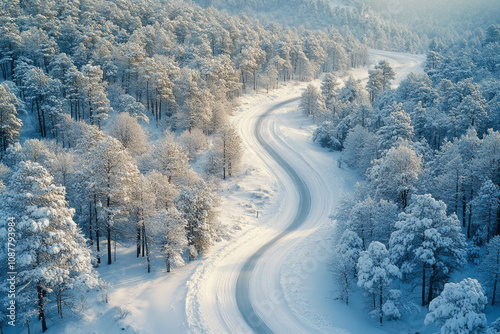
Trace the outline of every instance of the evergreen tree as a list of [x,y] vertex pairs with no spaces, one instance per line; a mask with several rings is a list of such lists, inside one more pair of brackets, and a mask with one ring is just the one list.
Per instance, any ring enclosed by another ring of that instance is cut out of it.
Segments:
[[487,303],[487,299],[482,290],[481,286],[476,279],[467,278],[458,283],[447,283],[439,296],[430,303],[429,308],[429,312],[424,320],[426,324],[432,323],[441,324],[441,334],[475,334],[482,333],[486,327],[487,323],[486,317],[483,312]]
[[408,144],[403,142],[403,143],[388,150],[385,156],[380,159],[374,160],[373,165],[367,172],[367,176],[370,184],[374,189],[376,194],[386,199],[391,200],[399,204],[402,209],[405,209],[408,203],[408,199],[415,186],[422,169],[422,157],[417,155],[414,151]]
[[17,109],[21,106],[16,96],[12,93],[7,85],[4,83],[0,85],[0,158],[4,156],[5,151],[9,145],[14,144],[18,139],[20,130],[22,126],[22,121],[17,116]]
[[62,313],[62,291],[69,289],[81,289],[92,288],[98,285],[98,278],[92,267],[91,262],[90,250],[77,226],[73,221],[74,210],[68,207],[65,197],[65,189],[54,185],[52,176],[39,164],[28,161],[22,161],[18,165],[9,182],[7,190],[3,195],[9,214],[15,218],[18,243],[16,247],[17,258],[16,269],[18,273],[18,286],[24,286],[22,295],[21,303],[30,303],[24,305],[25,312],[30,312],[36,307],[43,333],[47,330],[47,311],[48,293],[55,292],[58,313]]
[[218,204],[218,200],[216,195],[205,182],[199,180],[195,185],[183,188],[175,200],[176,207],[182,214],[187,223],[186,233],[189,247],[189,259],[192,260],[196,258],[198,254],[202,254],[207,251],[212,242],[212,238],[216,235],[217,228],[216,215],[214,209]]
[[497,296],[499,292],[500,274],[500,236],[496,236],[491,239],[487,245],[487,253],[484,259],[479,266],[479,270],[482,274],[482,280],[483,284],[487,289],[488,295],[491,295],[491,305],[495,305],[497,301]]
[[400,267],[403,274],[408,279],[416,279],[420,276],[421,293],[422,305],[427,305],[434,297],[435,293],[449,277],[452,271],[463,266],[466,262],[465,239],[461,231],[460,225],[456,215],[446,216],[446,205],[441,201],[437,201],[429,194],[425,195],[413,195],[410,204],[405,211],[399,215],[399,221],[395,222],[396,231],[392,233],[390,240],[391,257]]
[[384,315],[384,305],[393,277],[397,277],[400,275],[398,267],[391,263],[389,253],[384,244],[374,241],[369,245],[367,250],[361,252],[357,265],[358,271],[358,286],[368,291],[372,296],[372,314],[378,317],[380,324],[382,324]]

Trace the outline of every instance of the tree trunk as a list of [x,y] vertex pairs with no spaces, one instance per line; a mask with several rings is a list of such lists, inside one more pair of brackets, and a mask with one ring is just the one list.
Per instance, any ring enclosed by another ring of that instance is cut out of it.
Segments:
[[145,241],[146,243],[145,236],[145,225],[143,220],[142,222],[142,252],[141,250],[142,254],[141,254],[143,258],[145,255]]
[[[111,222],[109,209],[110,207],[110,196],[108,192],[108,194],[106,203],[107,213],[107,240],[108,260],[108,264],[109,266],[112,262],[112,255],[111,236]],[[109,182],[109,178],[108,181],[108,190],[110,187]]]
[[500,210],[497,211],[496,224],[496,235],[500,235]]
[[166,268],[168,274],[171,270],[171,264],[170,257],[171,256],[167,255],[166,260]]
[[226,141],[224,138],[223,143],[223,178],[225,181],[226,177],[226,146]]
[[107,230],[107,242],[108,260],[108,264],[109,266],[112,262],[112,254],[111,237],[111,227],[108,221]]
[[[145,241],[146,251],[147,267],[147,272],[150,273],[151,271],[151,265],[150,252],[148,242],[147,240]],[[147,238],[145,234],[145,238],[146,240]]]
[[45,137],[43,131],[42,118],[41,116],[39,102],[37,97],[35,100],[35,102],[37,111],[38,119],[40,130],[41,136],[44,137]]
[[463,227],[466,227],[466,200],[465,189],[462,188],[462,222]]
[[423,266],[422,284],[421,299],[422,297],[422,306],[424,306],[426,305],[425,296],[426,277],[426,272],[425,263]]
[[38,302],[39,320],[41,320],[42,326],[42,332],[46,332],[48,328],[47,327],[45,315],[45,302],[46,290],[41,286],[40,281],[37,285]]
[[469,202],[469,210],[468,219],[467,234],[467,238],[470,239],[471,237],[471,230],[472,226],[471,222],[472,216],[472,206],[473,194],[473,190],[471,186],[471,188]]
[[96,241],[96,249],[98,254],[97,255],[97,261],[98,265],[101,263],[100,258],[100,229],[98,224],[97,205],[96,194],[94,194],[94,205],[95,217],[95,221]]
[[[493,306],[495,303],[496,295],[498,280],[498,273],[495,274],[495,275],[493,291],[492,296],[492,301],[491,305]],[[497,252],[496,260],[497,268],[500,263],[500,256],[499,258],[500,253],[498,250]]]
[[435,274],[435,267],[434,265],[430,268],[429,283],[429,288],[428,293],[427,304],[429,304],[433,299],[433,286]]
[[382,280],[381,278],[379,283],[380,285],[379,303],[379,319],[381,325],[383,321],[383,309],[382,311],[383,303],[383,289]]
[[92,201],[89,201],[89,235],[90,245],[93,245],[92,226]]
[[253,87],[255,92],[256,89],[256,70],[254,67],[253,72]]
[[136,234],[137,240],[137,259],[140,255],[141,249],[141,228],[139,222],[137,225],[137,230]]
[[491,305],[493,306],[495,303],[496,294],[498,279],[498,274],[495,274],[494,285],[492,295],[492,300]]

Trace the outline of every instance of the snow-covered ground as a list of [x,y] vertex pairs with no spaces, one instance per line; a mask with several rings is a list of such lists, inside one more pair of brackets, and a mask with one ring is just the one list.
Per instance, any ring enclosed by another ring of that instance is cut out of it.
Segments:
[[[241,98],[241,105],[232,118],[242,138],[245,152],[239,175],[223,183],[220,218],[231,230],[232,239],[219,242],[202,258],[167,274],[160,260],[155,260],[153,273],[148,274],[141,261],[137,260],[133,249],[118,248],[118,263],[100,268],[101,276],[110,283],[108,304],[100,303],[100,296],[89,295],[87,317],[82,321],[74,322],[69,319],[49,327],[48,333],[208,333],[243,333],[251,332],[238,310],[235,294],[237,278],[244,263],[254,252],[285,229],[292,219],[298,206],[299,195],[292,180],[259,143],[255,135],[255,127],[258,117],[277,104],[292,100],[276,110],[262,122],[262,136],[274,150],[293,167],[310,189],[312,201],[311,211],[304,223],[264,253],[252,272],[249,288],[252,305],[261,319],[276,333],[326,332],[331,333],[369,333],[398,332],[390,326],[380,328],[367,316],[359,301],[348,308],[334,298],[331,277],[328,267],[332,249],[331,236],[332,223],[329,218],[343,194],[352,190],[359,177],[353,172],[337,167],[338,153],[329,152],[311,141],[315,125],[298,111],[298,98],[308,83],[291,82],[270,93],[247,94]],[[396,85],[408,72],[422,72],[423,56],[369,50],[373,63],[381,59],[388,59],[397,72]],[[350,71],[357,79],[366,80],[369,67]]]

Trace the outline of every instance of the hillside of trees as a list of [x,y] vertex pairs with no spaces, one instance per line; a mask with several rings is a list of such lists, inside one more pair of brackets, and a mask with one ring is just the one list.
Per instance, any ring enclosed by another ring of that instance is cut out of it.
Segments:
[[[498,248],[500,229],[500,67],[500,29],[492,24],[484,34],[479,30],[466,41],[447,45],[430,43],[423,74],[410,74],[395,89],[390,85],[396,76],[388,61],[380,61],[370,72],[366,87],[351,77],[340,90],[337,77],[330,73],[324,77],[320,91],[311,85],[302,95],[301,109],[319,124],[314,139],[323,146],[343,152],[341,164],[357,170],[365,177],[353,194],[344,198],[336,214],[336,238],[333,270],[338,286],[338,296],[347,304],[357,287],[366,297],[367,306],[379,321],[397,319],[415,309],[407,299],[410,294],[414,305],[430,306],[426,321],[443,325],[442,333],[465,333],[478,332],[487,326],[483,312],[487,299],[492,306],[498,303]],[[475,278],[456,285],[445,285],[455,273],[464,268],[468,263],[474,267]],[[468,328],[441,308],[462,312],[477,312],[469,319],[476,324]],[[475,307],[467,310],[449,304],[468,301],[481,295]],[[465,295],[466,289],[472,289],[476,294]]]

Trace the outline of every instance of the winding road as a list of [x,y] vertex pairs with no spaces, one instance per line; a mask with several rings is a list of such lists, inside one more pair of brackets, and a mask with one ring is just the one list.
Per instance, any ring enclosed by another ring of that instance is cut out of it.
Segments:
[[292,180],[299,194],[299,202],[296,213],[291,224],[279,234],[262,246],[246,260],[242,267],[236,283],[236,300],[238,308],[247,325],[256,333],[273,333],[272,331],[259,316],[252,305],[250,295],[250,281],[252,272],[256,264],[261,258],[264,253],[286,235],[300,227],[306,219],[309,214],[311,207],[311,196],[309,188],[304,181],[283,157],[277,151],[272,148],[262,135],[262,124],[264,119],[268,117],[274,111],[298,100],[298,98],[293,98],[277,104],[270,108],[263,114],[259,118],[255,126],[255,136],[260,144],[275,161],[279,164]]
[[[330,215],[345,193],[351,191],[359,178],[353,172],[337,168],[338,155],[329,152],[312,142],[311,137],[314,126],[312,121],[298,111],[298,102],[305,85],[290,84],[269,94],[248,96],[232,119],[240,135],[245,153],[244,172],[224,189],[229,202],[225,209],[225,219],[234,221],[242,230],[236,238],[224,244],[199,264],[188,281],[185,306],[187,331],[192,334],[211,333],[277,333],[339,333],[360,332],[363,322],[337,310],[327,295],[331,291],[329,274],[325,268],[333,251],[328,239],[331,232]],[[404,72],[421,72],[423,56],[374,51],[370,52],[373,63],[386,58],[392,60],[400,81]],[[350,71],[356,79],[367,80],[369,67]],[[258,210],[263,214],[256,220],[252,210]]]

